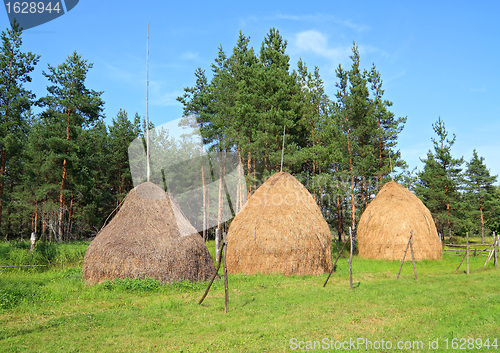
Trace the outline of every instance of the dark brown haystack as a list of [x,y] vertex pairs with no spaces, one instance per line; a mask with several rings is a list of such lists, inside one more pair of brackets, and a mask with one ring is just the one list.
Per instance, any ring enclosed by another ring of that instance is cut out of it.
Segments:
[[[187,220],[179,220],[179,226],[174,213],[180,218],[180,210],[175,208],[164,190],[152,183],[143,183],[132,190],[126,197],[120,209],[108,225],[106,225],[91,243],[84,258],[83,271],[84,279],[89,283],[98,283],[106,279],[121,278],[143,278],[148,277],[156,279],[162,282],[169,282],[186,280],[195,281],[206,281],[214,274],[215,270],[211,256],[201,237]],[[184,234],[191,234],[184,236],[180,235],[179,229]]]
[[303,185],[287,172],[280,172],[270,178],[254,192],[241,212],[234,218],[228,231],[227,264],[229,272],[234,273],[254,274],[259,273],[279,273],[287,275],[319,275],[330,270],[332,265],[331,256],[331,235],[329,228],[313,198]]
[[[442,246],[433,220],[429,211],[417,197],[407,189],[392,180],[384,185],[375,198],[368,206],[360,218],[357,235],[360,257],[377,259],[402,260],[409,238],[411,230],[413,230],[413,249],[416,260],[429,259],[439,259],[442,255]],[[408,252],[406,259],[411,260]]]

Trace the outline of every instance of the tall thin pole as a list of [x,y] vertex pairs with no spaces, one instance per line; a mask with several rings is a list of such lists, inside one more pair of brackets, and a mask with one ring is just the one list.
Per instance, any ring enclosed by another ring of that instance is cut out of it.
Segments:
[[147,180],[149,183],[150,179],[150,157],[149,134],[149,113],[148,109],[149,103],[149,30],[150,24],[148,21],[147,42],[147,69],[146,76],[147,74],[146,85],[146,153],[147,167],[146,165],[147,171]]
[[349,227],[350,246],[350,250],[349,267],[349,272],[350,286],[351,292],[353,289],[352,268],[352,266],[353,250],[354,246],[352,234],[352,229],[353,228]]
[[283,139],[282,150],[281,159],[281,163],[280,172],[282,172],[283,168],[283,159],[284,153],[285,139],[285,135],[286,125],[284,125]]
[[391,152],[389,149],[390,168],[391,172],[390,171],[391,179],[392,180],[394,180],[393,175],[393,170],[392,163]]

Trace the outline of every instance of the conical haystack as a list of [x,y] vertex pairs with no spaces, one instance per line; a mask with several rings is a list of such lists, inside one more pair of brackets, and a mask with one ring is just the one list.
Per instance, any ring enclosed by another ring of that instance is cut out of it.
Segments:
[[[429,211],[417,197],[407,189],[392,180],[384,185],[375,198],[364,211],[360,219],[357,232],[359,252],[360,257],[377,259],[402,260],[412,229],[413,231],[413,249],[416,260],[429,259],[439,259],[442,255],[442,246],[433,220]],[[405,260],[412,260],[409,249]]]
[[175,207],[166,193],[159,187],[152,183],[143,183],[132,190],[126,197],[120,209],[108,225],[106,225],[91,243],[84,258],[83,271],[84,279],[89,283],[98,283],[106,279],[121,278],[142,278],[149,277],[164,282],[183,281],[181,280],[202,281],[207,280],[214,274],[215,270],[211,256],[202,239],[196,231]]
[[260,273],[279,273],[287,275],[318,275],[330,270],[332,265],[331,256],[331,235],[329,228],[313,198],[303,185],[287,172],[280,172],[270,178],[254,192],[243,209],[233,220],[228,232],[227,262],[228,272],[235,273],[253,274]]

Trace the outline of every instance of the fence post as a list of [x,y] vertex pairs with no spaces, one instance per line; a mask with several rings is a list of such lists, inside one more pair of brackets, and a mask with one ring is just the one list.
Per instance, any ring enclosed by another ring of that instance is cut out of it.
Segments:
[[218,228],[216,228],[215,233],[215,258],[218,259],[219,259],[220,243],[220,229]]
[[410,240],[410,247],[412,258],[412,260],[414,271],[415,280],[418,281],[418,279],[416,267],[414,254],[413,249],[413,245],[412,247],[413,241],[413,230],[411,231]]
[[469,234],[470,233],[466,232],[466,268],[466,273],[469,274]]
[[350,285],[351,292],[353,289],[352,270],[352,266],[353,250],[353,242],[352,231],[351,227],[349,227],[350,245],[350,252],[349,267]]
[[494,231],[493,236],[494,240],[493,244],[494,248],[494,254],[495,267],[498,268],[498,254],[500,251],[500,234],[496,236]]

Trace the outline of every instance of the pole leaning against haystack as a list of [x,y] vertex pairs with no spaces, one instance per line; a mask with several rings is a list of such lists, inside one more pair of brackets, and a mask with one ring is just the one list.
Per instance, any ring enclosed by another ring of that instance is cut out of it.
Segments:
[[147,182],[151,181],[150,180],[150,156],[149,135],[149,113],[148,109],[149,103],[149,32],[150,24],[148,21],[147,40],[147,54],[146,77],[146,166]]
[[418,282],[418,278],[416,268],[415,259],[413,249],[413,230],[411,230],[410,235],[402,260],[399,270],[398,274],[397,275],[397,279],[399,278],[405,259],[408,249],[409,247],[411,252],[412,257],[412,261],[414,270],[415,281],[416,279]]

